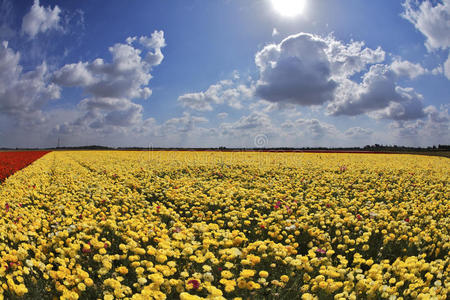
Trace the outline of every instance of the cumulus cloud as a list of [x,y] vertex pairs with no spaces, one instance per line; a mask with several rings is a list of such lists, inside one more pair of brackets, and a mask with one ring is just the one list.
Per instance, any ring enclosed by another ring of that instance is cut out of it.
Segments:
[[385,58],[385,53],[379,46],[375,49],[367,48],[363,41],[353,41],[349,44],[345,44],[331,36],[324,39],[327,45],[326,53],[331,66],[333,77],[338,78],[342,77],[346,78],[354,74],[365,70],[368,65],[382,62]]
[[446,77],[450,80],[450,53],[445,63],[444,64],[443,71]]
[[184,94],[178,97],[178,101],[185,107],[199,111],[213,111],[213,105],[224,104],[237,109],[241,109],[243,107],[241,101],[250,98],[253,94],[253,88],[242,84],[238,84],[230,80],[222,80],[215,84],[209,86],[207,90],[203,92],[189,93]]
[[[142,50],[134,47],[130,44],[121,44],[119,43],[109,48],[112,58],[112,63],[107,63],[101,57],[91,62],[81,62],[65,65],[54,73],[54,82],[63,86],[78,86],[84,88],[89,93],[96,97],[135,98],[147,98],[151,95],[151,91],[147,86],[152,77],[150,73],[152,67],[160,64],[161,60],[149,62],[141,57],[144,55]],[[152,38],[140,37],[148,39],[147,44],[150,45],[150,41],[154,38],[160,40],[163,35],[156,31],[152,34]],[[153,48],[154,51],[161,51],[160,46],[166,45],[158,41],[153,44],[158,48]]]
[[390,128],[393,134],[399,138],[401,142],[408,143],[412,143],[416,145],[426,145],[443,143],[447,145],[450,141],[450,117],[448,111],[448,106],[441,106],[439,110],[434,106],[429,106],[424,109],[426,116],[425,120],[405,121],[396,121],[390,124]]
[[[77,107],[85,114],[74,122],[72,126],[87,126],[91,128],[101,129],[112,126],[119,127],[128,127],[142,122],[142,106],[134,103],[130,100],[138,98],[147,99],[153,93],[147,85],[152,77],[150,73],[153,67],[159,65],[163,58],[161,48],[165,46],[164,35],[162,31],[155,31],[150,37],[142,36],[138,38],[127,38],[126,44],[119,43],[109,48],[112,58],[112,63],[105,62],[102,58],[98,58],[91,62],[81,62],[66,65],[54,72],[53,82],[62,86],[75,87],[81,87],[90,97],[82,100]],[[137,48],[133,45],[137,40],[146,51]],[[66,129],[71,124],[65,124]],[[155,59],[156,55],[160,58]]]
[[362,138],[366,138],[371,135],[372,135],[373,131],[373,130],[365,128],[359,127],[351,127],[344,132],[345,135],[351,138],[362,139]]
[[438,49],[445,49],[450,47],[450,0],[444,0],[441,2],[432,1],[437,4],[435,5],[430,1],[423,1],[419,6],[416,1],[406,0],[403,5],[405,10],[402,15],[406,19],[412,23],[426,38],[425,46],[430,51]]
[[368,65],[381,62],[385,59],[385,53],[380,47],[373,49],[365,47],[364,43],[353,41],[347,44],[337,40],[332,36],[322,37],[306,33],[301,33],[287,37],[279,44],[269,44],[256,54],[255,62],[259,70],[260,76],[256,86],[256,95],[268,101],[279,103],[291,103],[304,106],[317,105],[334,100],[336,91],[343,80],[366,69]]
[[20,53],[8,48],[8,42],[3,42],[0,48],[0,113],[5,114],[15,122],[24,125],[30,125],[41,122],[45,120],[41,110],[50,99],[56,99],[60,97],[60,89],[57,85],[48,82],[49,73],[45,62],[31,71],[24,73],[22,67],[19,62],[20,58]]
[[32,6],[30,11],[23,17],[22,24],[22,32],[33,38],[39,33],[43,33],[52,29],[57,30],[62,28],[59,23],[60,23],[60,17],[61,9],[57,5],[52,9],[49,7],[40,6],[39,0],[35,0]]
[[316,36],[304,32],[299,34],[290,36],[282,41],[280,44],[271,44],[266,46],[255,55],[255,62],[259,70],[260,76],[256,86],[256,95],[267,101],[292,103],[300,105],[319,105],[327,101],[332,100],[334,91],[337,85],[335,81],[331,78],[331,66],[325,51],[327,45],[324,40]]
[[306,135],[313,139],[317,139],[321,138],[325,136],[331,135],[335,136],[339,134],[339,132],[334,125],[324,122],[322,122],[317,119],[298,119],[295,121],[297,128],[303,131],[303,135]]
[[[148,131],[148,126],[154,125],[151,119],[143,120],[143,106],[132,102],[133,99],[146,99],[150,97],[152,92],[148,85],[152,77],[151,72],[153,68],[161,63],[163,56],[161,49],[165,44],[163,31],[155,31],[150,37],[142,36],[138,38],[128,37],[125,44],[119,43],[109,48],[112,58],[112,62],[106,62],[101,57],[89,62],[80,62],[63,66],[53,74],[53,82],[62,86],[83,88],[84,93],[90,95],[78,103],[78,115],[74,120],[66,122],[54,128],[55,134],[76,135],[82,132],[88,132],[93,136],[119,134],[141,134]],[[138,48],[135,44],[140,45],[142,49]]]
[[182,117],[172,118],[164,122],[161,127],[160,130],[164,135],[171,134],[184,133],[192,131],[196,128],[196,125],[200,123],[205,123],[209,121],[206,118],[197,116],[192,116],[189,112],[184,112]]
[[336,99],[327,106],[328,113],[331,115],[348,115],[353,116],[365,113],[377,112],[371,115],[380,118],[405,119],[411,119],[418,118],[423,116],[422,107],[422,95],[418,94],[411,88],[404,88],[396,85],[395,81],[396,77],[396,73],[387,65],[378,64],[372,66],[368,72],[364,74],[362,82],[358,84],[348,79],[342,82],[336,94]]
[[224,123],[220,124],[220,130],[222,135],[229,136],[235,136],[254,135],[260,133],[268,134],[273,132],[273,126],[271,118],[267,114],[260,112],[254,112],[248,115],[243,116],[236,121],[231,123]]
[[60,85],[69,86],[87,86],[94,83],[96,80],[94,75],[89,69],[89,63],[85,62],[77,62],[79,63],[69,64],[64,66],[58,70],[54,74],[54,82]]
[[373,112],[374,118],[382,119],[403,120],[413,120],[425,117],[425,114],[423,104],[420,99],[419,95],[417,95],[406,101],[402,102],[391,102],[388,107],[378,111]]
[[[385,53],[380,47],[373,49],[366,47],[363,42],[352,41],[346,44],[336,39],[332,36],[322,37],[305,33],[300,33],[288,37],[278,44],[269,44],[256,54],[255,62],[259,70],[260,77],[256,84],[256,95],[272,104],[266,105],[265,112],[269,112],[285,105],[299,105],[304,106],[321,105],[328,102],[327,111],[329,115],[348,115],[353,116],[365,114],[375,118],[386,118],[396,120],[409,120],[424,117],[422,101],[423,97],[412,89],[399,86],[396,81],[404,76],[412,79],[430,72],[418,64],[403,60],[395,60],[391,65],[379,64],[385,60]],[[355,74],[365,71],[360,83],[353,78]],[[255,102],[254,107],[261,106]]]
[[398,76],[403,77],[408,77],[411,79],[413,79],[417,77],[428,73],[428,71],[419,64],[415,64],[410,62],[406,60],[394,60],[391,65],[391,68],[394,73]]

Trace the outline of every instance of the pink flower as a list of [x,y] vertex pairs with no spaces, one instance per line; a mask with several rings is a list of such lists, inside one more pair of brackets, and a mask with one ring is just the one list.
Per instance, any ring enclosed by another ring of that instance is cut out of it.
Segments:
[[315,251],[318,253],[322,254],[326,254],[326,251],[323,249],[319,248]]

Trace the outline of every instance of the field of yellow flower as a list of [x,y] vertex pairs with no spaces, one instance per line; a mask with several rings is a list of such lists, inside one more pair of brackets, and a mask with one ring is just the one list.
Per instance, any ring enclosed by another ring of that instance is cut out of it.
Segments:
[[273,299],[447,299],[450,289],[449,269],[450,189],[449,181],[450,159],[409,155],[228,152],[178,152],[62,151],[50,153],[7,179],[0,187],[0,205],[2,212],[0,223],[0,294],[7,299],[162,299]]

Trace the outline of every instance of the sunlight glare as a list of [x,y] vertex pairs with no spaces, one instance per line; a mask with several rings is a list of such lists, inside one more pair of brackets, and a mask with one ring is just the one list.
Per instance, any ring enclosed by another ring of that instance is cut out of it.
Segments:
[[298,15],[302,13],[304,9],[306,0],[271,0],[273,6],[276,11],[283,16],[288,17],[293,17]]

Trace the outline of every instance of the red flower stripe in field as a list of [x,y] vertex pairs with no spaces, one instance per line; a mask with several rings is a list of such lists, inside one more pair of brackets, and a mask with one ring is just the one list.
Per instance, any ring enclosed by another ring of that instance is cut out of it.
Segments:
[[17,152],[13,152],[0,152],[0,182],[2,182],[9,176],[13,174],[19,170],[27,166],[44,155],[50,151],[23,151]]

